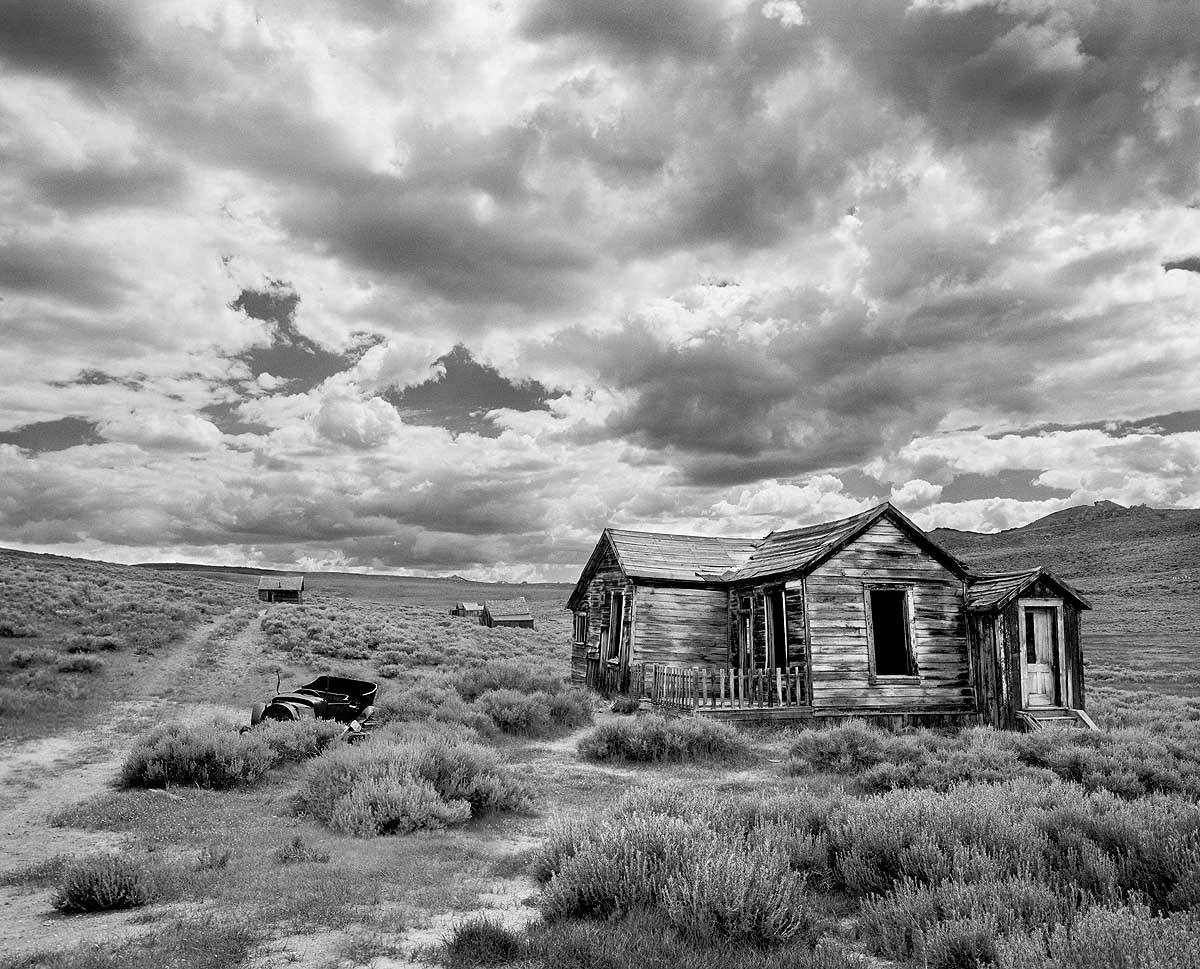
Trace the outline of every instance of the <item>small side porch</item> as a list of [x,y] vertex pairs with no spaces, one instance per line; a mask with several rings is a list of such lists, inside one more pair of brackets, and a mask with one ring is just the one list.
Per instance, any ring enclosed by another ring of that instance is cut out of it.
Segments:
[[811,719],[813,712],[805,668],[799,665],[761,669],[741,670],[726,666],[684,667],[671,665],[638,663],[623,667],[617,663],[604,663],[597,657],[588,657],[586,684],[605,695],[623,694],[664,712],[700,716],[717,720],[748,722]]

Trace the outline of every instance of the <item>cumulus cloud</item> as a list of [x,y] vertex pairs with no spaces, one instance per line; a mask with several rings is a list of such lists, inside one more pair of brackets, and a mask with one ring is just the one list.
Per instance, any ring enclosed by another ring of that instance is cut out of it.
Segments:
[[7,340],[0,361],[0,541],[121,556],[151,555],[570,578],[605,523],[746,535],[850,513],[889,497],[926,524],[1005,528],[1080,500],[1182,506],[1200,501],[1193,386],[1200,359],[1194,201],[1200,194],[1196,4],[1027,0],[714,0],[696,4],[530,0],[516,5],[180,0],[137,6],[72,1],[52,15],[34,3],[0,2],[0,324]]

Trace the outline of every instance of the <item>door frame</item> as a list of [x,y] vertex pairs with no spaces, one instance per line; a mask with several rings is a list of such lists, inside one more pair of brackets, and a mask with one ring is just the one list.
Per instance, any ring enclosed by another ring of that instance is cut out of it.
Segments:
[[1020,660],[1020,683],[1021,709],[1029,709],[1027,644],[1026,633],[1027,625],[1026,608],[1054,608],[1057,646],[1054,652],[1055,666],[1055,677],[1057,684],[1058,706],[1069,707],[1066,670],[1064,609],[1063,600],[1058,598],[1022,598],[1017,601],[1018,637],[1018,649]]

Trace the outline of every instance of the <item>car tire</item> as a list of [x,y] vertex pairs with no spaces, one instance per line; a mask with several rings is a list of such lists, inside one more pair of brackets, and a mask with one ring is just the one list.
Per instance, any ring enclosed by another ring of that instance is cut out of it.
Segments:
[[250,721],[252,726],[259,724],[262,721],[265,708],[265,704],[260,702],[252,705],[250,717]]

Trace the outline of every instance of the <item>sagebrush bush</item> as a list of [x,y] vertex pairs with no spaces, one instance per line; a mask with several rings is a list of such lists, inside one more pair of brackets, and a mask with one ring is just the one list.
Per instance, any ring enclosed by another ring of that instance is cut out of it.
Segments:
[[577,750],[582,757],[597,761],[620,760],[635,762],[677,762],[703,760],[724,761],[738,760],[749,756],[750,748],[743,736],[733,727],[697,718],[666,719],[656,716],[645,716],[633,720],[601,725],[580,740]]
[[122,765],[119,780],[123,787],[167,787],[174,784],[216,789],[225,789],[255,782],[268,772],[279,759],[268,741],[266,731],[250,731],[244,734],[214,725],[194,726],[167,724],[156,728],[135,744]]
[[53,906],[60,911],[71,913],[100,911],[138,907],[154,901],[160,895],[161,883],[158,875],[141,862],[119,853],[107,852],[75,859],[66,865],[60,877],[57,890],[52,899]]
[[812,907],[803,876],[790,868],[790,854],[776,838],[767,837],[747,845],[717,840],[703,854],[692,858],[688,868],[667,877],[660,901],[671,924],[681,932],[693,937],[767,945],[813,935],[814,928]]
[[281,722],[264,720],[251,731],[262,737],[274,755],[277,763],[287,763],[303,761],[317,756],[337,741],[346,730],[343,725],[333,721],[312,720],[296,722]]
[[514,690],[520,692],[557,694],[567,689],[568,684],[562,673],[548,669],[544,663],[512,658],[489,659],[464,671],[459,678],[457,690],[466,701],[474,700],[486,693],[498,690]]
[[441,828],[487,812],[527,808],[532,798],[524,782],[500,762],[496,752],[450,734],[426,730],[405,734],[382,731],[360,746],[331,749],[313,761],[297,798],[298,806],[335,830],[360,836],[369,836]]
[[755,944],[681,935],[656,912],[637,911],[624,918],[601,922],[577,919],[533,922],[526,931],[525,941],[528,963],[517,964],[568,969],[748,969],[868,969],[873,964],[834,939],[823,939],[813,947],[794,943],[766,949]]
[[507,928],[499,920],[486,916],[477,916],[454,925],[443,941],[440,955],[443,963],[450,967],[467,967],[500,965],[512,962],[520,957],[526,948],[523,933]]
[[1057,778],[1077,783],[1091,791],[1108,791],[1129,799],[1152,793],[1200,793],[1200,753],[1188,745],[1133,729],[1104,732],[1050,730],[1027,734],[978,727],[948,735],[922,730],[890,735],[853,721],[803,733],[792,746],[789,773],[802,774],[813,770],[831,772],[851,778],[860,790],[871,792],[920,787],[944,791],[961,782],[996,783],[1023,777],[1043,781]]
[[399,691],[388,691],[376,705],[376,717],[381,723],[404,722],[436,722],[460,724],[484,736],[495,734],[496,726],[487,713],[466,702],[455,688],[453,677],[443,676],[426,678]]
[[88,655],[68,655],[59,662],[57,668],[60,673],[95,673],[104,669],[104,662],[100,658]]
[[474,702],[502,732],[519,736],[540,737],[560,734],[592,722],[591,702],[577,690],[552,694],[540,690],[527,693],[512,689],[503,688],[486,691]]

